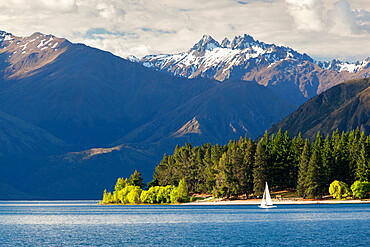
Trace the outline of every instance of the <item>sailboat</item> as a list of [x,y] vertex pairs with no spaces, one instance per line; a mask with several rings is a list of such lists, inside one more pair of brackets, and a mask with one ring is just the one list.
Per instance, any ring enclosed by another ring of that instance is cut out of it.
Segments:
[[273,208],[278,206],[274,206],[271,200],[271,199],[269,191],[267,182],[266,181],[266,185],[262,200],[260,205],[258,206],[261,208]]

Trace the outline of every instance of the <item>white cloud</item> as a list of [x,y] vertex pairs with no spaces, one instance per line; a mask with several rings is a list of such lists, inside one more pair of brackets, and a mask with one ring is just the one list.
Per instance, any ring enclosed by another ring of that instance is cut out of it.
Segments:
[[322,31],[324,27],[322,16],[322,4],[320,0],[286,0],[288,7],[288,11],[294,19],[296,26],[298,30],[309,31]]
[[331,33],[336,34],[342,36],[356,35],[364,33],[370,33],[370,12],[363,10],[352,10],[351,6],[349,2],[345,0],[340,0],[334,4],[334,9],[329,11],[328,14],[332,22],[332,26],[330,30]]
[[370,32],[370,12],[364,9],[357,10],[353,10],[350,3],[346,0],[340,0],[330,4],[326,4],[331,1],[315,0],[285,0],[288,8],[288,12],[293,18],[298,31],[315,32],[329,32],[329,33],[341,36],[348,36],[361,34],[365,32]]
[[287,45],[301,52],[305,52],[312,56],[329,58],[342,57],[349,59],[361,56],[365,57],[370,56],[370,48],[363,43],[369,39],[370,1],[364,0],[339,1],[335,0],[214,0],[189,0],[183,1],[161,0],[9,0],[1,0],[0,30],[4,30],[18,35],[25,36],[37,31],[66,38],[74,42],[83,42],[89,45],[110,51],[117,55],[124,56],[131,55],[141,56],[151,53],[171,53],[187,50],[205,34],[211,34],[216,40],[221,40],[225,37],[232,38],[236,35],[247,33],[262,41]]
[[45,10],[61,12],[72,11],[76,10],[77,5],[76,4],[76,0],[3,0],[0,4],[1,7],[13,10],[28,10],[31,12],[37,13],[37,12]]

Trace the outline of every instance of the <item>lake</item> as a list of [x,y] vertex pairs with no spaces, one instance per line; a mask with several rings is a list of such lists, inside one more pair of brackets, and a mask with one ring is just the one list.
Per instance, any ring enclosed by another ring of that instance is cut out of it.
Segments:
[[273,209],[260,209],[255,205],[205,206],[176,205],[136,206],[98,206],[97,202],[75,201],[42,202],[28,201],[18,202],[0,201],[0,246],[159,246],[255,246],[370,246],[370,204],[308,205],[281,205]]

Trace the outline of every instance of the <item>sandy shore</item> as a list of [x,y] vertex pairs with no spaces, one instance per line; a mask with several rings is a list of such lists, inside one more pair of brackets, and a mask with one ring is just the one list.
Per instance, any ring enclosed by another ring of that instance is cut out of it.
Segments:
[[[307,204],[347,204],[366,203],[370,203],[370,201],[352,200],[317,200],[313,201],[307,200],[273,200],[273,204],[276,205],[286,205]],[[234,200],[230,201],[204,201],[188,203],[184,204],[185,205],[259,205],[261,202],[261,200]]]

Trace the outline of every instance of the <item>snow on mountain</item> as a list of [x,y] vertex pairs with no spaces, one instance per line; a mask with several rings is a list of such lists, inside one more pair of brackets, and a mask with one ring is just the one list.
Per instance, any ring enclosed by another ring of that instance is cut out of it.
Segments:
[[245,67],[248,61],[253,61],[252,63],[257,64],[262,62],[268,66],[285,59],[294,59],[298,61],[308,60],[313,61],[308,55],[299,53],[290,48],[282,46],[278,46],[254,40],[251,36],[247,35],[241,36],[237,36],[231,41],[226,38],[222,41],[221,45],[209,35],[204,35],[201,40],[192,47],[189,51],[177,54],[153,55],[148,55],[139,60],[145,67],[153,67],[159,70],[163,70],[182,77],[192,78],[200,76],[207,77],[213,77],[219,80],[223,80],[229,78],[233,78],[230,69],[237,66],[241,66]]
[[28,37],[19,37],[15,36],[10,33],[7,33],[3,31],[0,31],[0,47],[4,49],[12,50],[13,53],[21,52],[21,54],[28,54],[42,50],[49,49],[57,50],[59,45],[63,39],[59,39],[52,35],[46,35],[39,33],[35,33]]
[[288,47],[269,44],[255,40],[250,36],[245,34],[244,36],[237,36],[231,41],[226,38],[222,41],[221,45],[209,35],[204,35],[201,40],[192,47],[189,51],[175,54],[147,55],[140,59],[132,56],[127,59],[135,62],[139,62],[147,67],[169,72],[175,75],[191,78],[199,76],[213,77],[220,80],[230,78],[230,74],[228,70],[236,66],[245,65],[249,60],[253,60],[253,63],[257,64],[262,61],[270,68],[274,66],[277,62],[285,60],[308,61],[316,64],[323,69],[341,72],[346,71],[350,73],[355,73],[369,67],[370,57],[366,60],[353,63],[343,62],[336,60],[320,62],[314,60],[306,54],[301,54],[294,50]]
[[128,59],[134,62],[138,62],[147,67],[172,74],[176,76],[191,78],[203,77],[215,79],[221,81],[228,79],[247,80],[253,80],[262,85],[269,87],[287,100],[298,105],[319,93],[337,84],[349,79],[361,78],[370,76],[370,58],[359,62],[354,63],[342,62],[338,60],[326,61],[316,61],[306,54],[302,54],[288,47],[269,44],[256,40],[252,37],[246,34],[242,36],[236,36],[232,41],[226,38],[220,43],[208,35],[204,35],[201,40],[194,45],[191,49],[185,52],[174,54],[149,55],[139,59],[132,57]]
[[317,62],[318,65],[324,69],[337,71],[338,72],[343,72],[345,71],[351,73],[356,73],[370,67],[370,58],[366,58],[368,59],[366,59],[362,61],[353,62],[355,63],[344,62],[334,59],[330,61],[322,62]]
[[[27,37],[18,37],[0,30],[0,54],[2,61],[0,62],[6,62],[8,68],[4,70],[5,77],[9,78],[27,76],[41,67],[54,61],[54,59],[64,52],[66,46],[70,45],[70,42],[62,38],[58,38],[52,35],[47,35],[37,32]],[[25,58],[29,62],[24,62]]]

